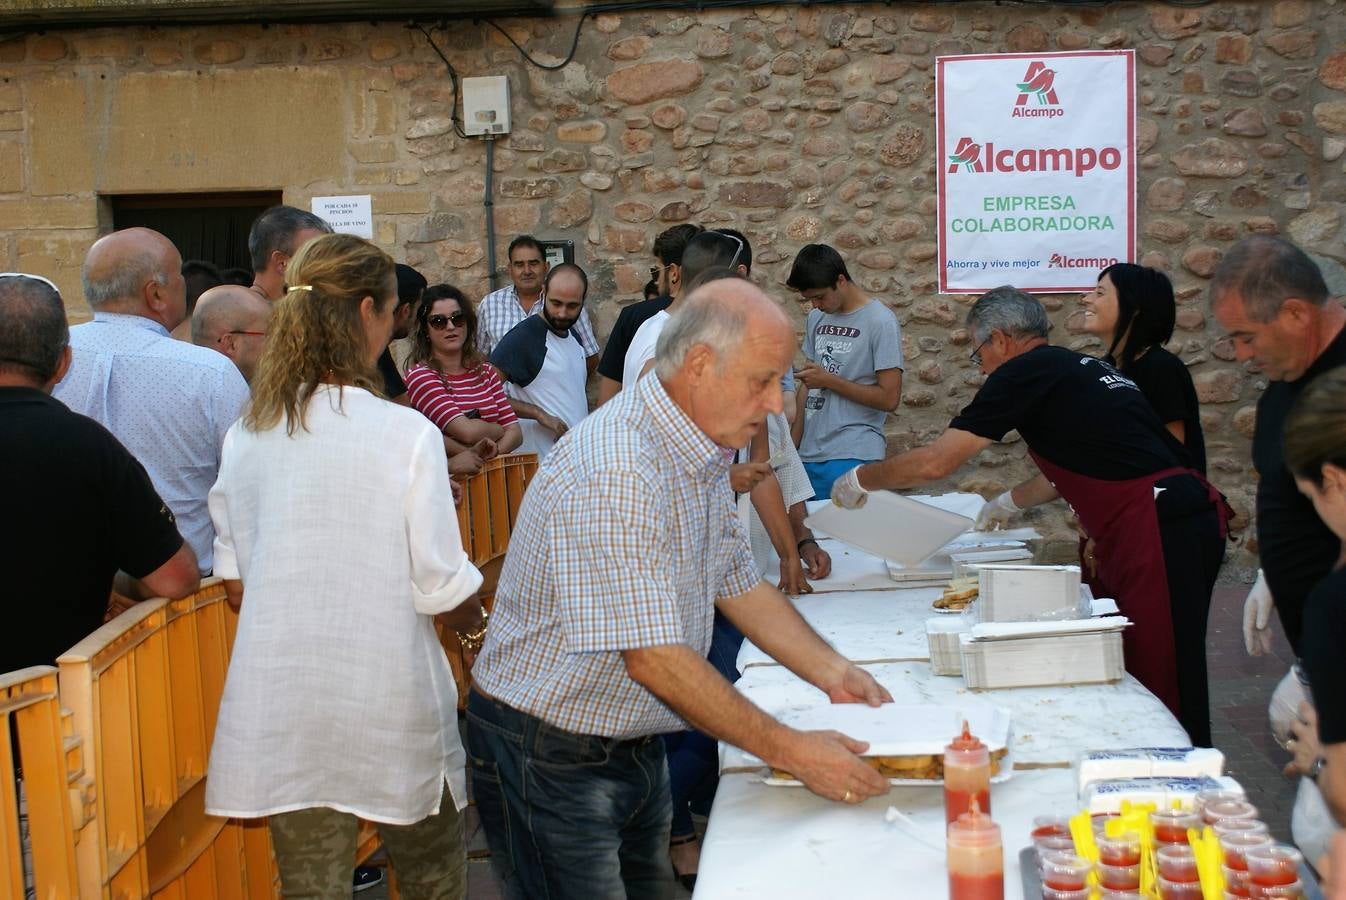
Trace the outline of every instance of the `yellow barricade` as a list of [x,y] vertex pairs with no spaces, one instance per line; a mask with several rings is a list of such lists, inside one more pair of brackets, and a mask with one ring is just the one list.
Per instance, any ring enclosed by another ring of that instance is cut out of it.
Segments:
[[[158,599],[135,604],[63,654],[54,667],[34,667],[0,677],[0,897],[22,897],[24,892],[18,771],[21,758],[35,887],[40,900],[142,900],[271,900],[280,892],[266,821],[227,820],[204,814],[207,764],[237,622],[219,579],[208,579],[196,593],[176,601]],[[489,607],[524,492],[537,467],[536,455],[526,454],[493,459],[466,482],[458,517],[466,554],[483,572],[482,602]],[[470,683],[456,633],[440,631],[463,700]],[[363,862],[380,849],[376,830],[364,823],[357,858]]]

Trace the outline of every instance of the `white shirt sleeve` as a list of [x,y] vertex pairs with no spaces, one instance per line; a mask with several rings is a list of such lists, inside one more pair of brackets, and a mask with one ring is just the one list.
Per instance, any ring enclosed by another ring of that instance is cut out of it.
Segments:
[[231,429],[225,435],[221,452],[221,464],[218,478],[209,492],[207,501],[210,516],[215,532],[213,547],[213,574],[223,579],[238,580],[240,575],[229,516],[227,495],[229,487],[230,468],[226,465],[234,434]]
[[482,584],[482,575],[468,559],[462,545],[448,476],[447,459],[439,433],[428,426],[416,444],[412,455],[409,487],[405,508],[414,607],[418,613],[432,615],[452,610],[474,594]]

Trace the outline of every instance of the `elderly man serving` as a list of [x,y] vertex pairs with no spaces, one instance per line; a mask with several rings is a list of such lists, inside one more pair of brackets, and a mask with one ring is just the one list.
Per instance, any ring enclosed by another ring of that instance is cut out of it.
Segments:
[[879,704],[892,698],[867,673],[842,658],[814,633],[779,591],[760,579],[729,491],[729,448],[742,447],[782,405],[780,380],[794,354],[794,329],[778,306],[747,281],[722,278],[694,291],[658,338],[655,370],[578,425],[550,452],[525,494],[497,590],[495,608],[467,707],[469,763],[475,798],[497,870],[516,897],[662,897],[673,887],[667,856],[671,811],[662,733],[691,726],[749,751],[827,798],[853,803],[886,792],[887,781],[855,755],[867,746],[833,732],[802,732],[780,724],[739,694],[707,661],[715,607],[758,645],[835,701]]
[[1087,535],[1094,540],[1098,579],[1134,624],[1123,637],[1127,669],[1175,713],[1196,745],[1210,746],[1205,637],[1210,597],[1223,553],[1226,509],[1223,498],[1192,468],[1182,445],[1169,433],[1136,385],[1103,361],[1048,344],[1049,319],[1039,301],[1007,285],[984,294],[969,311],[968,328],[975,346],[971,359],[988,378],[973,400],[932,444],[845,472],[831,491],[834,503],[851,508],[864,504],[868,490],[914,487],[947,476],[987,446],[1017,428],[1041,474],[991,500],[978,523],[1008,518],[1022,509],[1062,497],[1071,505]]

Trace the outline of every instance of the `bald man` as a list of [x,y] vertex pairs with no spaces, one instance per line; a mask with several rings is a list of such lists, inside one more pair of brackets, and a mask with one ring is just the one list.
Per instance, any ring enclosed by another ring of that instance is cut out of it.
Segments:
[[[658,337],[654,374],[642,378],[571,430],[541,464],[520,509],[467,706],[467,748],[475,798],[496,866],[511,896],[669,897],[672,873],[668,861],[671,808],[663,743],[653,737],[691,725],[796,776],[816,794],[852,804],[888,791],[886,780],[857,757],[867,745],[832,732],[804,732],[783,725],[745,699],[706,661],[715,607],[756,644],[836,702],[881,703],[892,698],[865,672],[841,657],[810,628],[779,590],[761,580],[734,506],[725,448],[742,447],[782,405],[780,382],[795,349],[794,326],[774,302],[745,280],[714,280],[689,296]],[[538,777],[543,769],[565,777]]]
[[82,276],[85,299],[94,312],[93,321],[70,328],[71,366],[52,394],[72,410],[94,419],[110,430],[147,470],[155,489],[175,516],[180,531],[193,550],[203,575],[212,569],[214,532],[205,499],[217,476],[223,438],[249,398],[247,384],[235,365],[221,354],[171,338],[170,333],[187,316],[181,254],[166,237],[150,229],[134,228],[111,233],[94,243],[85,259]]
[[224,285],[205,291],[198,300],[191,318],[191,340],[196,345],[217,351],[232,360],[246,381],[250,384],[260,358],[271,313],[271,304],[251,289],[234,285]]

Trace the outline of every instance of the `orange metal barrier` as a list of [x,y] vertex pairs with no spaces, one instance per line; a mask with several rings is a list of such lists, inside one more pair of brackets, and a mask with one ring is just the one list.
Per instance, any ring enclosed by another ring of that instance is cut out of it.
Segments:
[[[460,531],[467,556],[482,573],[484,581],[478,595],[488,612],[493,605],[496,586],[524,494],[538,467],[536,454],[515,454],[494,459],[485,464],[479,473],[466,480],[458,516]],[[460,709],[464,708],[471,680],[463,655],[463,649],[455,632],[439,626],[438,632],[455,677]]]
[[[152,600],[133,605],[61,656],[56,669],[42,666],[0,676],[0,897],[24,896],[16,754],[9,723],[15,724],[29,819],[32,870],[40,900],[142,900],[268,900],[280,894],[266,821],[226,820],[204,814],[207,764],[237,622],[219,579],[208,579],[196,593],[176,601]],[[482,602],[489,607],[524,492],[537,466],[536,455],[498,457],[466,481],[458,517],[466,554],[483,572]],[[455,632],[440,630],[463,700],[470,682]],[[376,830],[362,822],[358,858],[362,862],[380,849]]]
[[[69,716],[60,709],[56,668],[41,665],[0,676],[0,897],[24,897],[24,869],[20,830],[20,805],[26,805],[32,869],[38,898],[72,898],[78,896],[73,828],[88,817],[91,782],[83,773],[83,743],[71,733]],[[22,783],[18,779],[19,756],[23,767]],[[17,748],[12,741],[12,735],[17,736]]]
[[72,712],[75,732],[87,738],[93,751],[94,815],[75,829],[80,898],[267,898],[279,896],[266,823],[226,820],[204,814],[206,767],[236,623],[219,580],[210,580],[197,593],[176,601],[156,600],[141,602],[86,638],[59,659],[61,700]]

